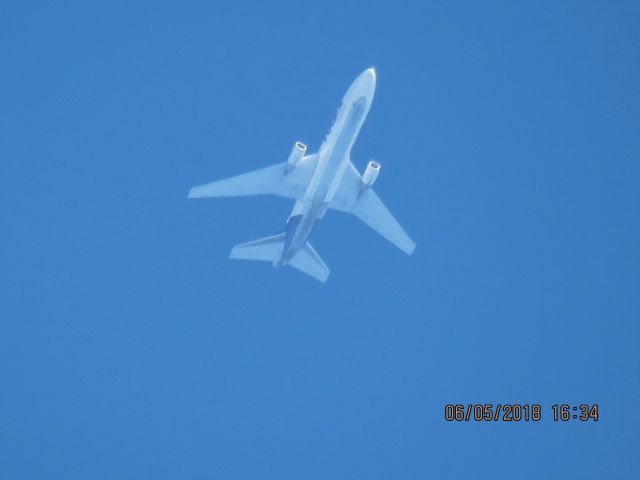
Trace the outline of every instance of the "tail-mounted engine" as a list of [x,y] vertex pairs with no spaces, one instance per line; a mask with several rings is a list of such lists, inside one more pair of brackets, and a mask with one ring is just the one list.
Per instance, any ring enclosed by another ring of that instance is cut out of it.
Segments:
[[287,173],[291,171],[295,166],[304,156],[307,150],[307,146],[301,142],[295,142],[291,152],[288,158],[286,169]]
[[381,168],[380,164],[374,161],[370,161],[362,177],[362,186],[364,190],[372,186],[375,182],[377,178]]

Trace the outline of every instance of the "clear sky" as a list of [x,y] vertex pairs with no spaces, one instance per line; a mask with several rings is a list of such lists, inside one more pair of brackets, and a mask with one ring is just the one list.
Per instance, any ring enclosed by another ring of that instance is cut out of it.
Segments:
[[[2,222],[0,284],[0,477],[10,479],[215,479],[640,478],[639,404],[640,166],[640,4],[634,1],[516,2],[190,2],[9,2],[0,3],[0,146]],[[384,165],[375,190],[415,240],[417,251],[409,258],[353,218],[330,212],[310,239],[333,273],[325,286],[292,269],[273,270],[268,264],[228,261],[231,246],[280,230],[293,204],[280,198],[186,200],[189,187],[283,161],[297,139],[316,150],[349,83],[370,65],[378,71],[377,96],[351,156],[358,169],[374,158]],[[539,423],[445,423],[445,403],[541,403],[544,417]],[[552,403],[599,403],[599,422],[553,422]]]

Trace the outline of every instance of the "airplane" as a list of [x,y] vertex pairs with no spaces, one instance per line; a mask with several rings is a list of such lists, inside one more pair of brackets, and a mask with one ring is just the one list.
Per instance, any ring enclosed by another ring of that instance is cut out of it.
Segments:
[[295,200],[295,204],[282,232],[275,235],[234,246],[228,258],[272,262],[274,267],[289,265],[322,282],[327,281],[330,271],[308,240],[313,229],[329,208],[354,215],[405,253],[411,255],[415,248],[415,244],[387,209],[371,188],[375,182],[381,169],[380,163],[373,161],[369,162],[364,173],[360,175],[350,160],[350,152],[370,109],[376,85],[376,73],[374,68],[369,68],[359,75],[348,89],[342,100],[334,121],[318,152],[307,155],[308,146],[301,142],[295,142],[286,162],[281,163],[241,175],[192,188],[187,198],[220,197],[261,195],[275,195]]

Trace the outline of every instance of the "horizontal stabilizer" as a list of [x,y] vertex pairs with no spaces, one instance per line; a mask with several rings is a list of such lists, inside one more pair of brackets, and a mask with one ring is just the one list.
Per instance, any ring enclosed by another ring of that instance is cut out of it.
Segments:
[[[276,235],[246,243],[237,245],[232,248],[229,258],[233,259],[263,261],[273,262],[275,266],[281,259],[285,241],[285,233]],[[291,266],[301,271],[322,282],[326,281],[330,272],[328,268],[310,244],[307,242],[286,264]]]
[[330,272],[329,269],[308,241],[289,261],[288,264],[322,282],[326,282]]
[[275,262],[281,258],[284,242],[284,233],[245,243],[234,246],[228,258],[235,259],[265,261]]

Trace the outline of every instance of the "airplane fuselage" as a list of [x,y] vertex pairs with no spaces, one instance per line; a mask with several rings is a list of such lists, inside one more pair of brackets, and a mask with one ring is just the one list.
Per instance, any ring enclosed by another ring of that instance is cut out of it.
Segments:
[[376,71],[371,68],[359,75],[346,92],[329,131],[316,154],[305,155],[308,147],[300,142],[296,142],[285,162],[191,188],[188,198],[227,197],[257,195],[275,195],[296,201],[283,230],[273,235],[233,246],[229,254],[230,259],[270,262],[276,267],[288,265],[323,283],[330,276],[330,270],[308,240],[318,221],[323,218],[328,209],[349,213],[362,221],[405,253],[411,255],[415,248],[415,244],[385,206],[372,188],[379,174],[380,164],[371,160],[361,175],[350,159],[351,151],[372,104],[376,86]]
[[374,69],[368,69],[354,81],[345,94],[335,120],[318,153],[317,166],[303,198],[296,202],[287,222],[285,230],[285,241],[281,259],[277,263],[284,265],[304,246],[317,221],[323,217],[341,182],[350,157],[350,152],[369,111],[374,96],[376,79]]

